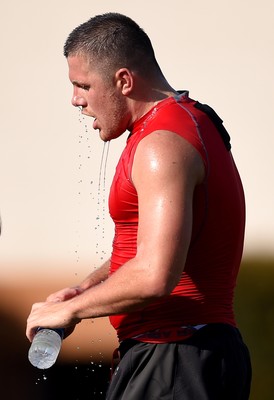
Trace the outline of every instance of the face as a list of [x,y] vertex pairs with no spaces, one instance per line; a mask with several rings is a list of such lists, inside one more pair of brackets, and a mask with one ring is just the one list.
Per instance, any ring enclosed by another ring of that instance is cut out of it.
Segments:
[[127,110],[127,104],[125,96],[123,96],[120,83],[114,78],[106,77],[96,69],[81,56],[68,56],[69,78],[73,85],[73,91],[72,104],[76,107],[81,107],[83,114],[94,118],[93,129],[98,130],[102,141],[108,141],[118,137],[127,129],[129,122],[129,114]]

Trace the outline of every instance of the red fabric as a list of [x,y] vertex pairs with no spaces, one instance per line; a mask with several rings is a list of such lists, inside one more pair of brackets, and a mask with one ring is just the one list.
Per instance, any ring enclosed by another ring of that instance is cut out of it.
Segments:
[[134,125],[118,164],[110,192],[109,203],[110,213],[115,224],[115,232],[110,273],[114,273],[123,264],[135,256],[138,225],[138,197],[131,179],[131,169],[136,148],[141,139],[155,130],[168,130],[178,134],[190,142],[197,150],[204,161],[207,173],[206,181],[196,188],[193,202],[194,216],[192,237],[184,270],[180,281],[169,296],[158,300],[138,311],[127,314],[111,316],[110,321],[116,330],[120,340],[158,329],[165,329],[191,325],[211,323],[227,323],[236,326],[233,309],[233,299],[236,280],[242,255],[245,223],[245,204],[242,184],[231,154],[226,149],[219,134],[211,121],[205,114],[194,107],[195,103],[186,93],[177,98],[169,98],[161,102],[138,121]]

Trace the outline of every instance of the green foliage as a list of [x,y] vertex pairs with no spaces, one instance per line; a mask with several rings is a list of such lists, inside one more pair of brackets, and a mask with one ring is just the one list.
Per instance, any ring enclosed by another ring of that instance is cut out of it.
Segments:
[[274,392],[274,379],[273,375],[274,367],[274,260],[248,259],[243,261],[238,280],[236,291],[235,307],[237,322],[251,355],[253,374],[252,387],[250,400],[273,400]]

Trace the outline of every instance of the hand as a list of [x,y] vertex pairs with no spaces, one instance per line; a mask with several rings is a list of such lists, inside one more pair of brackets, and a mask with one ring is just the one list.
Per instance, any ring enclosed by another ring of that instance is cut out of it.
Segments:
[[62,289],[48,296],[46,300],[48,302],[56,302],[65,301],[70,299],[80,294],[84,291],[81,287],[77,286],[73,287],[70,287]]
[[65,328],[66,333],[65,337],[72,333],[75,327],[81,320],[74,317],[72,312],[70,311],[69,302],[70,301],[48,302],[35,303],[32,307],[32,309],[27,321],[27,325],[26,334],[29,340],[32,341],[34,337],[38,327],[50,328],[54,329],[61,328]]

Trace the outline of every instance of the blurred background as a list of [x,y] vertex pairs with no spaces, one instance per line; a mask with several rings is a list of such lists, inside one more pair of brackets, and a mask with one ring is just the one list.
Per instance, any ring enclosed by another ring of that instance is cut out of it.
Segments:
[[192,98],[211,105],[221,117],[231,136],[233,154],[241,174],[246,195],[247,211],[246,241],[235,301],[238,324],[250,349],[253,363],[253,379],[251,399],[273,400],[274,335],[274,219],[273,158],[274,132],[273,128],[274,88],[273,72],[274,68],[274,3],[270,0],[214,0],[189,2],[184,0],[123,2],[117,0],[98,2],[83,0],[79,2],[67,0],[12,0],[1,2],[0,9],[1,86],[0,107],[0,210],[2,221],[2,234],[0,240],[0,303],[2,359],[0,370],[3,398],[32,400],[65,398],[69,400],[103,398],[110,375],[112,353],[117,343],[115,334],[107,319],[86,321],[79,325],[73,335],[64,341],[61,353],[55,366],[47,371],[40,371],[28,364],[27,355],[29,344],[25,336],[25,325],[32,303],[44,300],[49,293],[66,286],[76,284],[110,256],[113,228],[107,208],[108,191],[116,164],[127,135],[110,143],[109,147],[101,142],[91,127],[92,121],[84,118],[71,105],[72,88],[69,81],[66,61],[62,54],[64,41],[73,28],[96,14],[111,11],[121,12],[136,20],[151,38],[159,64],[173,88],[189,90]]

